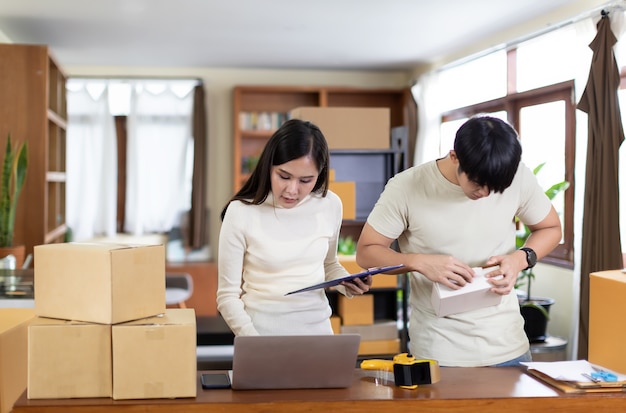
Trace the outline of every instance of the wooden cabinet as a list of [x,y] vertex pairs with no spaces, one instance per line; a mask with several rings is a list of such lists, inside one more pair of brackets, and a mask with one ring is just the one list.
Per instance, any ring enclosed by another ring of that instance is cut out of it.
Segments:
[[409,89],[367,89],[340,87],[286,86],[237,86],[233,92],[234,114],[233,161],[234,193],[238,190],[247,178],[267,141],[276,128],[286,120],[288,112],[297,107],[303,106],[336,107],[385,107],[390,109],[390,127],[408,126],[414,135],[415,129],[415,105]]
[[27,141],[29,154],[27,175],[25,185],[19,197],[15,225],[14,244],[25,244],[27,254],[32,253],[35,245],[63,241],[66,232],[65,215],[66,149],[66,130],[67,120],[66,97],[66,77],[60,67],[51,55],[47,46],[36,45],[0,44],[0,102],[0,144],[3,149],[9,132],[13,142]]

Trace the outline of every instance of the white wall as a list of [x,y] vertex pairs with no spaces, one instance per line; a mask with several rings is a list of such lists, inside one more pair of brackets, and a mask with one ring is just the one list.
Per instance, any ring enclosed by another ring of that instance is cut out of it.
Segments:
[[210,212],[210,240],[211,254],[215,258],[220,225],[219,215],[224,205],[232,195],[232,161],[233,113],[232,92],[234,85],[300,85],[323,86],[349,86],[367,88],[387,87],[400,88],[409,86],[409,73],[396,71],[317,71],[295,70],[209,69],[196,68],[182,69],[161,68],[95,67],[62,67],[68,76],[127,77],[189,77],[202,79],[205,88],[208,117],[208,184],[207,201]]
[[574,332],[573,323],[578,316],[578,310],[574,305],[574,287],[574,278],[572,270],[539,263],[538,263],[534,271],[536,276],[531,287],[533,296],[554,298],[555,302],[550,308],[550,318],[547,329],[548,334],[566,339],[568,340],[568,357],[573,358],[570,354],[572,347],[569,343],[571,343],[578,338],[573,336]]

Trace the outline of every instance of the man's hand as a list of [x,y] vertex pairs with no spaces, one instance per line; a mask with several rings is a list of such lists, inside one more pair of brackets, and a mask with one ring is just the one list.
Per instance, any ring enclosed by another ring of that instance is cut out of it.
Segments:
[[512,253],[507,255],[497,256],[490,257],[485,266],[488,267],[499,265],[499,268],[486,274],[485,277],[494,287],[489,291],[502,295],[507,295],[513,290],[518,276],[521,270],[525,269],[527,265],[524,252],[517,250]]
[[413,254],[415,263],[412,267],[430,280],[441,284],[453,289],[459,289],[472,280],[475,274],[471,267],[459,260],[451,256],[443,255]]

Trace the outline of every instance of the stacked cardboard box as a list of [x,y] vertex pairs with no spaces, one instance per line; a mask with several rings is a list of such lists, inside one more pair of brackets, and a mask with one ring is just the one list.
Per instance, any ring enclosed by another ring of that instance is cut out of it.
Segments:
[[[374,320],[374,294],[376,289],[385,288],[397,288],[398,279],[396,275],[376,274],[372,280],[372,293],[348,298],[342,295],[338,296],[338,317],[331,321],[335,332],[346,334],[359,334],[361,338],[359,349],[360,355],[395,354],[400,353],[400,340],[398,336],[398,329],[396,320]],[[349,256],[339,255],[339,261],[349,273],[357,273],[365,270],[356,264],[355,256]]]
[[21,395],[26,388],[27,380],[27,325],[34,316],[34,310],[30,308],[2,308],[0,311],[0,413],[9,413],[18,397]]
[[165,309],[165,253],[163,245],[131,245],[88,243],[68,243],[35,246],[35,317],[28,325],[28,378],[27,396],[31,399],[50,398],[111,397],[115,399],[196,397],[196,337],[195,314],[193,309]]

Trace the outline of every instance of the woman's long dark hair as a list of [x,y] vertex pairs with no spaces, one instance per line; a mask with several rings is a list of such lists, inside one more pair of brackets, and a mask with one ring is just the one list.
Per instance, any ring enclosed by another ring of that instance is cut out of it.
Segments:
[[257,164],[251,175],[238,192],[230,199],[221,212],[221,219],[223,220],[229,204],[234,200],[238,200],[247,204],[258,205],[265,201],[271,189],[271,168],[305,156],[310,156],[316,164],[319,174],[312,192],[316,192],[326,196],[329,184],[329,152],[326,140],[319,128],[310,122],[297,119],[291,119],[284,123],[271,137],[264,148]]

